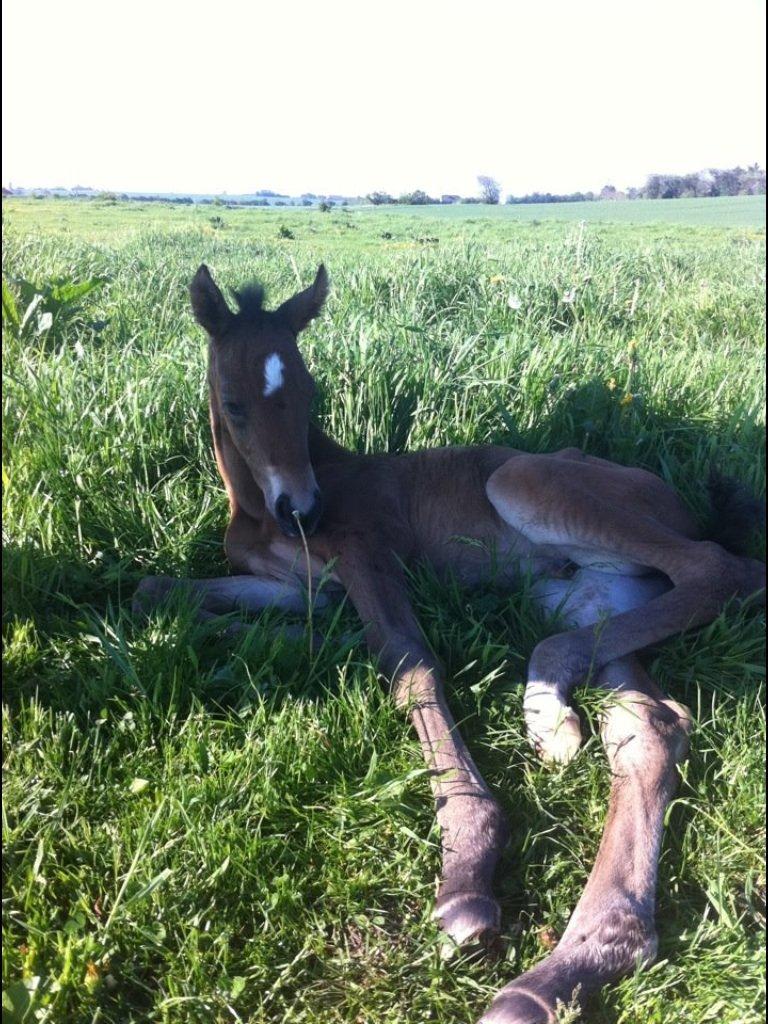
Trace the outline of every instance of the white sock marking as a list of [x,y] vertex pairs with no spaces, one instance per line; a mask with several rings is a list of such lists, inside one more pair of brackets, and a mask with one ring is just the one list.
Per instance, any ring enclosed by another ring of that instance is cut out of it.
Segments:
[[270,396],[282,387],[284,366],[282,359],[277,353],[272,353],[266,358],[264,366],[265,384],[263,393],[265,397]]

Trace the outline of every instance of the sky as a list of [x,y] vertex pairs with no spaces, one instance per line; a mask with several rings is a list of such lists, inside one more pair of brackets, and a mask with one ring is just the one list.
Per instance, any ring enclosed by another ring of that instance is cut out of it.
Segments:
[[296,195],[306,191],[355,195],[376,190],[476,194],[478,173],[492,175],[508,193],[557,192],[641,185],[648,174],[765,162],[765,0],[440,0],[282,0],[278,3],[186,0],[6,0],[3,4],[3,184],[30,187],[79,185],[124,191],[243,193],[265,188]]

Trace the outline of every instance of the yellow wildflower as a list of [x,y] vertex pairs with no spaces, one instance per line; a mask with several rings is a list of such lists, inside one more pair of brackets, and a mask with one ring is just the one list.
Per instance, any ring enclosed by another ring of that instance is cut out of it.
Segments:
[[620,404],[622,407],[626,407],[632,404],[634,400],[634,396],[630,393],[626,393],[621,399]]

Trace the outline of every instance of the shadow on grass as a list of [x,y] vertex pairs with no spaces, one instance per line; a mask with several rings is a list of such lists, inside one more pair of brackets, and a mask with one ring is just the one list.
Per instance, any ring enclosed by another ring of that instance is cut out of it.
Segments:
[[[127,607],[141,575],[132,559],[93,564],[69,554],[48,555],[32,544],[8,544],[3,549],[3,614],[6,666],[4,700],[12,708],[32,697],[56,711],[74,711],[85,726],[91,714],[107,702],[151,702],[161,714],[199,701],[212,715],[243,709],[257,696],[279,705],[285,698],[322,701],[334,695],[327,682],[351,656],[365,662],[368,657],[343,637],[351,630],[359,641],[359,623],[347,608],[317,626],[328,631],[328,644],[311,653],[305,635],[294,641],[280,631],[287,618],[272,612],[261,615],[244,637],[233,639],[221,636],[229,620],[198,625],[194,620],[194,607],[182,600],[173,601],[147,624],[134,623]],[[713,460],[739,477],[753,478],[755,453],[764,442],[758,424],[737,416],[714,435],[711,422],[684,420],[673,409],[648,409],[634,403],[620,408],[613,393],[601,382],[589,382],[555,399],[543,425],[520,433],[512,423],[503,439],[524,450],[542,451],[573,444],[622,462],[642,464],[677,482],[697,512],[703,512],[697,497],[706,462]],[[529,859],[528,836],[545,833],[552,817],[532,801],[514,800],[511,794],[520,782],[523,766],[505,767],[497,750],[479,749],[476,757],[482,772],[505,781],[504,803],[514,822],[513,841],[501,864],[499,886],[507,931],[518,920],[520,934],[546,916],[545,893],[523,891],[521,863]],[[660,910],[661,956],[674,959],[684,933],[693,934],[710,903],[706,890],[689,883],[682,903],[662,895],[670,875],[662,865]],[[467,720],[467,734],[481,746],[485,729],[483,708],[454,694],[451,700]],[[688,828],[694,812],[678,805],[672,813],[666,861],[682,853],[680,837]],[[619,1019],[610,994],[592,1001],[589,1019],[609,1024]],[[180,575],[198,575],[206,556],[177,567]],[[465,623],[458,608],[452,612],[453,627],[460,632]],[[537,851],[545,861],[558,850],[543,843]],[[200,550],[210,551],[212,537],[200,537]]]

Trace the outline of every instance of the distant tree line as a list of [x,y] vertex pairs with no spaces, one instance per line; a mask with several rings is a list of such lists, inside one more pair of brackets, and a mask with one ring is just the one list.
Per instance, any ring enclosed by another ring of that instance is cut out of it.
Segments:
[[738,167],[727,169],[708,169],[701,172],[679,176],[659,174],[651,175],[642,191],[642,198],[662,198],[710,197],[766,194],[766,171],[756,163],[746,168]]
[[[478,178],[479,194],[472,197],[447,193],[435,198],[419,188],[396,197],[384,191],[375,191],[364,197],[347,197],[339,195],[321,195],[309,192],[295,198],[266,189],[244,196],[195,196],[148,194],[143,195],[108,192],[97,193],[89,189],[40,189],[34,190],[3,188],[3,196],[31,194],[36,198],[63,197],[93,198],[111,202],[127,200],[190,205],[241,206],[294,206],[317,207],[324,213],[337,206],[343,207],[365,201],[374,205],[408,205],[499,204],[502,186],[494,179],[481,174]],[[508,195],[505,201],[511,205],[586,202],[601,200],[667,199],[751,195],[764,195],[766,191],[766,171],[756,163],[745,168],[709,169],[683,175],[655,174],[649,176],[644,186],[621,191],[612,185],[606,185],[597,193],[592,191],[563,194],[535,192],[520,196]]]
[[[766,193],[766,171],[756,163],[746,168],[710,169],[684,175],[656,174],[649,176],[644,186],[623,191],[610,184],[606,185],[598,192],[591,191],[567,193],[535,192],[520,196],[508,195],[505,203],[513,205],[584,202],[604,200],[662,199],[750,195],[761,195]],[[493,205],[500,201],[501,187],[496,180],[487,176],[478,176],[479,196],[461,196],[457,194],[445,194],[436,198],[419,189],[396,196],[376,190],[365,197],[366,201],[374,205],[482,204]]]
[[603,199],[623,200],[646,199],[701,198],[724,196],[761,195],[766,194],[766,171],[756,163],[746,168],[710,169],[683,175],[655,174],[649,176],[644,186],[620,191],[612,185],[606,185],[599,193],[589,192],[577,192],[568,194],[534,193],[522,196],[508,195],[506,202],[513,205],[520,204],[582,202]]
[[36,189],[16,188],[3,186],[2,193],[4,198],[15,196],[27,196],[37,199],[70,199],[95,200],[103,203],[134,202],[176,205],[210,206],[231,208],[244,207],[316,207],[325,213],[336,207],[343,207],[364,202],[363,196],[322,195],[307,193],[294,197],[269,190],[263,190],[245,195],[229,196],[225,194],[217,195],[149,193],[145,194],[108,191],[98,191],[93,189],[41,188]]
[[365,197],[368,202],[376,206],[383,205],[421,205],[438,204],[442,201],[438,198],[432,197],[422,190],[414,190],[413,192],[403,193],[398,197],[394,197],[389,193],[380,191],[376,191],[369,194]]
[[419,189],[402,194],[397,198],[386,192],[378,191],[370,193],[365,197],[368,202],[375,206],[384,205],[424,205],[481,204],[498,204],[500,199],[501,187],[497,181],[489,176],[482,175],[477,178],[480,191],[480,196],[463,197],[457,194],[443,194],[440,198],[431,196],[426,192]]
[[593,191],[587,192],[577,192],[566,194],[560,194],[535,192],[521,196],[508,195],[506,199],[507,204],[514,205],[579,202],[594,201],[597,197]]

